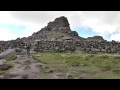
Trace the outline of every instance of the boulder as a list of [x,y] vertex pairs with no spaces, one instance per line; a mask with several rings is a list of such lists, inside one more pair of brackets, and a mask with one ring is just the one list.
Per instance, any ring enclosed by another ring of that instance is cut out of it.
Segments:
[[5,59],[5,58],[10,56],[16,54],[16,53],[15,49],[9,49],[1,53],[0,54],[0,59]]
[[0,70],[6,70],[12,67],[10,66],[12,65],[5,63],[1,63],[0,66]]

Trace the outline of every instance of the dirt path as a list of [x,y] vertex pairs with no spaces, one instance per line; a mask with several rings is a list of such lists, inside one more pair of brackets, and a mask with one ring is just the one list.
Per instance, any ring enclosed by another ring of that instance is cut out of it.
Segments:
[[[8,62],[13,64],[13,67],[5,72],[4,74],[0,75],[0,78],[3,79],[58,79],[62,76],[58,76],[60,75],[59,73],[54,71],[55,70],[49,67],[46,68],[46,64],[39,62],[32,57],[33,56],[27,57],[27,55],[25,54],[23,55],[17,55],[17,59],[15,60],[10,61]],[[3,63],[4,59],[2,59],[1,58],[0,63]]]
[[28,55],[17,55],[17,59],[10,62],[14,64],[14,67],[7,71],[3,76],[5,79],[38,79],[39,77],[40,69],[40,65],[41,65],[43,64],[33,59],[32,56],[28,57],[26,56]]
[[[11,62],[13,65],[13,67],[7,70],[5,73],[1,74],[0,75],[0,79],[63,79],[65,78],[66,80],[66,76],[64,75],[67,75],[63,73],[63,75],[61,71],[57,71],[57,69],[53,67],[53,68],[47,64],[39,62],[32,57],[33,56],[27,57],[27,55],[25,54],[23,55],[17,55],[17,59],[16,60],[8,61],[6,62],[10,64]],[[0,59],[0,64],[4,63],[4,59]]]

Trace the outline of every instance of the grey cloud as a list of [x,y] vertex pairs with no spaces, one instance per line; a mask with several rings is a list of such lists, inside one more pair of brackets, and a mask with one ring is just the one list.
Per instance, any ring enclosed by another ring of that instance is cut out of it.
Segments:
[[67,16],[71,23],[72,21],[75,22],[79,22],[84,16],[87,19],[92,18],[96,19],[95,18],[99,20],[99,22],[101,22],[105,24],[116,24],[120,23],[120,11],[13,11],[9,13],[12,15],[10,16],[14,16],[13,17],[24,21],[31,22],[39,23],[41,24],[46,23],[50,21],[52,21],[56,18],[62,16]]
[[24,21],[31,22],[39,22],[39,23],[43,22],[44,23],[51,18],[51,17],[50,13],[46,12],[30,11],[17,11],[13,12],[10,12],[11,16],[13,16],[13,17]]
[[82,13],[84,14],[82,15],[86,15],[84,16],[91,18],[95,18],[99,20],[99,22],[102,22],[104,24],[110,24],[111,25],[120,23],[120,11],[86,11]]
[[59,17],[65,15],[70,15],[68,14],[72,12],[62,11],[56,11],[58,12],[54,11],[13,11],[9,13],[11,14],[10,15],[15,18],[28,22],[32,22],[41,24],[46,23],[50,21],[52,21],[57,17]]
[[108,12],[104,12],[103,15],[102,19],[104,23],[110,24],[111,25],[120,23],[120,11],[110,11]]

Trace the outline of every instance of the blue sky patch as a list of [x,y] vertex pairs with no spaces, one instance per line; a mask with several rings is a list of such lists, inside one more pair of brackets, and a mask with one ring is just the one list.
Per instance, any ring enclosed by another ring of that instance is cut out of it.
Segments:
[[10,29],[11,33],[18,35],[21,35],[25,28],[25,26],[24,25],[20,25],[8,24],[0,24],[0,29],[6,28]]
[[78,27],[74,29],[74,30],[78,32],[79,36],[86,38],[88,37],[92,37],[100,34],[98,34],[98,33],[93,31],[92,28],[88,27]]

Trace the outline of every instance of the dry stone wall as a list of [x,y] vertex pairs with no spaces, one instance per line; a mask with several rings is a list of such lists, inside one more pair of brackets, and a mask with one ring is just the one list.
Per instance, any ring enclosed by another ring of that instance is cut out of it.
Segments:
[[9,49],[20,48],[24,48],[25,44],[21,39],[15,39],[17,40],[5,41],[0,41],[0,53],[1,53]]
[[120,42],[112,41],[111,42],[105,41],[98,42],[94,41],[78,41],[70,40],[67,40],[63,41],[41,41],[37,42],[36,46],[35,51],[40,51],[44,52],[45,51],[60,52],[78,52],[76,51],[83,53],[97,54],[100,53],[119,53],[120,51]]
[[[96,41],[80,40],[70,40],[56,41],[58,40],[54,41],[47,41],[43,40],[41,41],[37,41],[36,45],[35,46],[35,51],[46,52],[44,51],[57,52],[75,52],[88,53],[92,54],[107,53],[120,53],[120,42],[114,41],[109,41],[111,42],[107,41],[103,40],[104,41],[98,41],[100,42]],[[6,41],[1,41],[0,44],[0,53],[7,50],[7,49],[20,48],[24,48],[25,44],[21,39],[16,39],[18,40]]]

